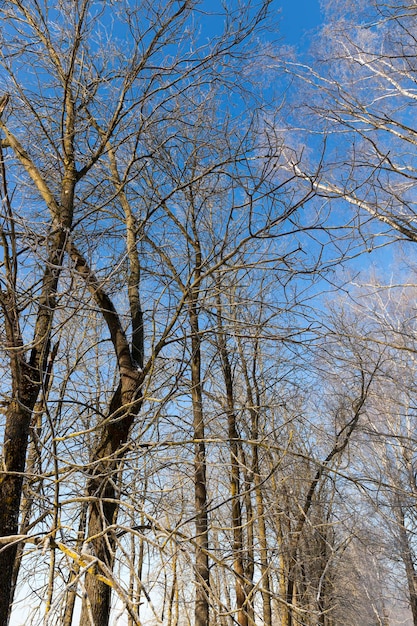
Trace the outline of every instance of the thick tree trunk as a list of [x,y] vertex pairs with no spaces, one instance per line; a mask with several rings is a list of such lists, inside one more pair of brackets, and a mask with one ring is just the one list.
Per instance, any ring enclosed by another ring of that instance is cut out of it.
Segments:
[[115,544],[113,532],[106,532],[107,529],[115,524],[117,520],[118,506],[117,481],[124,454],[124,446],[127,442],[134,419],[140,410],[141,402],[140,387],[141,375],[139,371],[133,368],[130,372],[124,374],[121,382],[112,399],[109,411],[111,418],[103,429],[100,442],[91,459],[92,475],[88,482],[87,493],[91,500],[86,545],[90,554],[98,559],[97,571],[87,572],[85,582],[86,595],[83,599],[80,621],[80,626],[91,626],[91,615],[95,626],[107,626],[109,622],[111,603],[111,587],[96,574],[108,575],[100,570],[100,563],[104,564],[109,572],[113,570]]
[[[24,394],[11,402],[7,410],[4,442],[3,463],[3,471],[0,476],[0,537],[18,534],[20,505],[31,417],[35,399],[32,391],[32,398],[30,393]],[[0,557],[0,624],[7,625],[8,621],[13,583],[13,575],[16,555],[18,547],[17,543],[1,546]]]
[[[11,355],[12,398],[6,412],[2,466],[3,471],[0,475],[0,537],[18,534],[20,506],[31,422],[34,408],[41,390],[47,383],[47,360],[51,351],[50,341],[51,325],[56,303],[55,295],[57,289],[66,238],[65,232],[57,232],[50,245],[52,249],[44,275],[32,350],[29,363],[25,359],[19,327],[18,314],[13,294],[9,294],[8,300],[12,305],[8,311],[5,305],[5,297],[2,293],[2,305],[6,312],[6,332],[9,345],[14,349]],[[8,624],[9,607],[14,583],[14,570],[17,547],[15,543],[0,550],[0,624]]]
[[[111,533],[106,533],[106,528],[110,526],[115,522],[117,513],[116,496],[114,488],[109,480],[101,479],[90,481],[88,492],[95,501],[91,506],[89,519],[88,532],[90,537],[96,536],[88,544],[88,549],[91,555],[106,565],[108,569],[112,570],[114,557],[114,540]],[[109,622],[111,603],[111,587],[96,576],[105,573],[100,571],[99,565],[94,572],[86,574],[85,587],[87,597],[83,599],[80,626],[91,626],[90,611],[95,626],[106,626]],[[98,468],[108,472],[108,468],[98,466]]]
[[[99,308],[110,333],[121,381],[110,403],[108,419],[103,427],[99,443],[91,457],[91,476],[87,483],[87,493],[91,501],[88,521],[87,546],[93,556],[98,559],[98,569],[102,562],[107,570],[106,575],[113,570],[115,541],[113,535],[105,530],[116,523],[118,510],[117,485],[128,439],[133,424],[142,404],[141,386],[143,379],[144,349],[144,339],[143,318],[139,293],[140,275],[140,266],[137,251],[135,222],[121,182],[119,177],[114,153],[110,145],[108,145],[110,159],[114,180],[125,214],[128,245],[129,271],[128,290],[131,318],[132,338],[129,344],[119,316],[111,300],[92,271],[87,261],[73,244],[70,249],[71,256],[75,264],[75,269],[84,279]],[[107,626],[110,617],[111,601],[111,587],[98,577],[95,572],[87,572],[85,581],[86,595],[83,599],[80,621],[80,626],[90,626],[92,618],[95,626]]]
[[[33,410],[31,424],[30,428],[31,432],[31,440],[28,448],[25,473],[28,478],[24,480],[20,508],[20,522],[19,535],[25,535],[30,527],[30,522],[35,495],[32,486],[32,481],[31,477],[38,475],[39,451],[39,440],[42,430],[42,423],[45,411],[47,399],[52,379],[52,372],[54,363],[58,352],[59,342],[54,345],[51,352],[45,377],[41,397],[36,403]],[[13,604],[16,587],[22,559],[24,552],[24,541],[18,544],[16,553],[11,586],[10,601],[10,605]],[[36,479],[38,489],[40,486],[41,478]]]
[[[10,352],[12,387],[12,397],[6,413],[2,466],[3,471],[0,475],[0,537],[18,534],[20,506],[25,468],[30,425],[34,408],[41,390],[48,385],[47,363],[51,350],[51,336],[54,314],[57,303],[56,298],[69,231],[72,223],[76,174],[73,161],[73,104],[70,89],[67,89],[65,101],[65,123],[64,144],[67,154],[65,173],[62,179],[60,204],[56,201],[41,174],[18,140],[0,119],[0,126],[6,137],[8,145],[30,177],[50,212],[53,231],[48,242],[48,259],[43,273],[41,293],[36,303],[37,314],[30,357],[25,354],[20,327],[20,311],[16,301],[16,273],[12,266],[16,261],[15,252],[8,258],[9,242],[3,237],[5,261],[9,284],[5,292],[0,291],[0,304],[4,312],[7,342]],[[12,544],[0,551],[0,624],[7,625],[14,582],[15,560],[17,552],[17,544]],[[3,154],[0,149],[0,164],[2,183],[2,192],[9,212],[11,237],[15,238],[10,202],[8,196]],[[11,250],[15,247],[16,241],[12,241]]]

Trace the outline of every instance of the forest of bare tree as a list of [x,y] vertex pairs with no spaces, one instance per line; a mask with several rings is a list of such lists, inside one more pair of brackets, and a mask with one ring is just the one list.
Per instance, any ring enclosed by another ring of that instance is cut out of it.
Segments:
[[303,51],[282,43],[278,0],[10,0],[0,3],[0,321],[0,626],[417,626],[417,202],[417,126],[412,114],[417,101],[417,5],[415,0],[322,0],[323,21]]

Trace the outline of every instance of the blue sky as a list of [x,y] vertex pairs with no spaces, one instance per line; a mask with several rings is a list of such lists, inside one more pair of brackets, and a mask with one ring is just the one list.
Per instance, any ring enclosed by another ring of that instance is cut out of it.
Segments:
[[281,0],[281,15],[279,35],[283,38],[283,43],[302,48],[306,43],[306,34],[310,30],[316,28],[321,22],[323,18],[320,8],[319,0]]

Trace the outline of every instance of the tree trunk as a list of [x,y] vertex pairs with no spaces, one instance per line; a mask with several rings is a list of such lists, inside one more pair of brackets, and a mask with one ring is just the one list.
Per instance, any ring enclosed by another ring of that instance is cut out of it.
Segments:
[[[246,388],[247,399],[251,421],[251,438],[253,442],[252,465],[252,472],[255,490],[256,509],[256,513],[258,528],[258,536],[260,556],[260,564],[262,585],[261,589],[263,608],[263,622],[264,626],[272,626],[272,613],[267,541],[264,505],[259,464],[259,455],[257,443],[259,435],[259,408],[261,403],[260,394],[255,375],[256,365],[256,355],[254,361],[252,374],[253,386],[250,378],[246,360],[240,340],[238,339],[239,352]],[[256,342],[254,350],[254,356],[258,351],[258,342]]]
[[[50,212],[53,233],[50,237],[48,257],[43,275],[41,292],[36,305],[36,320],[30,357],[26,356],[20,328],[20,310],[16,300],[16,259],[14,226],[10,226],[11,248],[13,252],[9,256],[9,242],[6,235],[2,234],[6,270],[9,283],[5,291],[0,290],[0,304],[4,312],[7,343],[11,350],[10,355],[12,386],[12,397],[6,412],[6,419],[3,452],[3,471],[0,476],[0,537],[17,534],[19,525],[19,515],[30,427],[33,411],[41,390],[49,385],[47,364],[51,350],[51,339],[52,325],[57,302],[56,298],[69,231],[72,223],[76,176],[73,158],[73,117],[74,109],[70,89],[66,89],[65,107],[65,128],[63,143],[67,153],[64,175],[61,182],[61,195],[59,204],[43,179],[42,175],[18,140],[0,118],[0,125],[15,156],[32,180],[39,194],[45,202]],[[17,544],[13,543],[0,552],[0,623],[7,626],[14,583],[14,575]],[[0,163],[2,191],[11,225],[13,221],[11,204],[8,194],[3,154],[0,148]]]
[[226,391],[226,407],[229,445],[230,449],[230,486],[232,513],[233,547],[233,568],[235,575],[235,585],[237,620],[238,626],[248,626],[248,620],[245,572],[243,557],[244,545],[240,487],[239,450],[239,437],[237,429],[233,388],[233,379],[222,319],[222,310],[220,298],[220,291],[218,291],[217,302],[218,341],[220,355],[222,363],[223,375]]
[[413,625],[417,626],[417,575],[410,545],[409,539],[405,525],[404,512],[401,506],[397,505],[397,517],[400,540],[400,553],[405,567],[407,580],[409,599],[413,620]]
[[91,626],[90,613],[95,626],[107,626],[109,622],[111,603],[111,587],[96,574],[107,576],[107,572],[100,572],[101,562],[109,572],[113,569],[115,544],[113,532],[107,532],[107,529],[116,523],[118,508],[118,496],[116,486],[124,454],[124,445],[128,439],[133,422],[140,409],[141,404],[140,387],[141,374],[135,368],[128,373],[124,374],[110,404],[109,414],[111,418],[103,429],[100,442],[91,458],[92,475],[88,482],[86,494],[91,498],[86,546],[90,554],[98,559],[96,571],[86,573],[85,585],[86,595],[83,599],[80,621],[80,626]]
[[194,472],[195,506],[195,524],[196,534],[195,543],[196,547],[195,564],[196,595],[195,600],[195,626],[209,626],[209,584],[208,530],[206,471],[205,430],[202,399],[201,364],[201,348],[197,304],[195,295],[190,305],[191,346],[192,350],[191,363],[191,374],[192,388],[191,392],[193,411],[193,423],[195,443]]
[[[9,345],[16,350],[11,354],[12,398],[6,412],[6,419],[3,452],[3,471],[0,475],[0,537],[18,534],[20,506],[30,427],[34,408],[42,387],[46,384],[47,360],[51,350],[50,337],[53,314],[56,306],[55,294],[57,289],[66,239],[65,233],[59,232],[52,240],[49,261],[44,274],[35,331],[34,347],[31,352],[29,363],[25,360],[19,326],[17,309],[12,294],[8,294],[8,302],[12,303],[11,308],[7,311],[4,293],[2,296],[2,305],[6,310],[6,332]],[[9,607],[13,586],[13,574],[18,545],[14,543],[0,551],[0,623],[6,625],[8,621]]]
[[[4,470],[0,477],[0,533],[2,537],[18,534],[20,504],[31,416],[35,398],[33,397],[36,392],[22,394],[11,402],[6,413],[6,423],[4,441],[3,464]],[[2,547],[0,554],[0,624],[7,625],[9,616],[14,567],[18,544],[13,543]]]

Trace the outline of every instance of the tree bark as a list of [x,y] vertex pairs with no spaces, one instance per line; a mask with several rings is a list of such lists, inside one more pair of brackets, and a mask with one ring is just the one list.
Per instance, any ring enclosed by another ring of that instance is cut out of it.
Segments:
[[[91,474],[87,484],[87,494],[90,500],[90,507],[86,545],[92,555],[98,559],[98,570],[102,562],[109,572],[113,570],[115,538],[105,530],[116,522],[118,507],[116,486],[131,428],[142,404],[141,386],[143,379],[143,354],[138,350],[139,365],[133,358],[131,348],[114,305],[76,246],[71,244],[70,253],[75,265],[75,269],[84,280],[101,312],[109,331],[118,366],[120,381],[110,403],[108,414],[101,429],[100,439],[90,458]],[[95,626],[107,626],[110,617],[111,587],[93,572],[87,571],[85,585],[87,594],[83,599],[80,621],[80,626],[90,626],[92,616]],[[143,335],[137,332],[133,339],[136,346],[143,346]]]
[[[251,438],[253,442],[252,465],[252,472],[255,490],[256,514],[258,529],[258,535],[260,558],[260,567],[262,579],[262,585],[261,589],[263,612],[263,622],[264,626],[272,626],[272,614],[270,582],[268,560],[268,550],[266,526],[265,519],[264,500],[262,490],[258,447],[256,443],[259,437],[259,418],[260,394],[256,379],[255,371],[256,367],[256,360],[254,360],[252,371],[252,378],[254,385],[252,386],[247,364],[246,360],[240,340],[238,338],[238,344],[239,352],[246,388],[246,392],[251,422]],[[258,341],[255,342],[254,354],[256,355],[258,350]]]
[[118,510],[117,478],[123,461],[124,445],[128,439],[133,422],[140,409],[141,402],[140,393],[140,373],[133,369],[130,373],[123,376],[118,388],[113,396],[109,411],[110,420],[103,429],[100,442],[91,458],[92,475],[88,482],[87,493],[91,501],[90,506],[86,546],[90,554],[98,559],[97,572],[86,572],[85,588],[87,597],[83,602],[79,626],[90,626],[90,611],[96,626],[105,626],[109,623],[111,603],[111,587],[96,575],[100,569],[100,562],[104,563],[107,569],[112,571],[114,562],[114,550],[115,546],[114,535],[106,530],[116,523]]
[[207,501],[205,431],[202,397],[201,366],[201,344],[200,340],[197,301],[197,295],[191,300],[189,316],[191,331],[191,378],[192,388],[191,392],[193,411],[193,424],[195,444],[194,469],[195,510],[196,548],[195,559],[195,579],[196,585],[195,608],[195,626],[209,626],[209,591],[210,581],[209,577],[208,536],[208,524]]
[[[30,355],[27,360],[20,329],[19,313],[14,286],[14,280],[10,282],[6,293],[0,292],[0,301],[5,318],[7,343],[11,350],[10,357],[12,384],[12,398],[6,411],[6,418],[3,453],[3,471],[0,475],[0,536],[14,535],[18,533],[20,506],[30,427],[34,408],[43,387],[47,386],[48,371],[47,364],[51,349],[51,335],[58,285],[67,242],[67,234],[72,222],[74,193],[76,178],[73,165],[69,160],[61,187],[61,204],[57,204],[38,171],[19,142],[0,121],[0,125],[16,155],[33,180],[40,194],[47,202],[55,229],[50,238],[49,253],[43,276],[41,293],[37,305],[37,315]],[[13,543],[0,551],[0,624],[7,624],[13,585],[13,574],[18,544]],[[0,156],[3,184],[3,190],[7,196],[3,155]],[[7,251],[7,243],[3,236],[3,245]]]
[[397,507],[397,514],[398,528],[400,539],[400,552],[406,572],[409,600],[413,621],[413,625],[417,626],[417,575],[407,532],[405,525],[405,521],[403,508],[399,505]]
[[222,309],[219,290],[217,300],[217,315],[219,351],[222,363],[223,375],[226,391],[226,406],[228,433],[230,452],[230,488],[232,512],[233,547],[233,568],[235,575],[235,585],[237,620],[238,626],[248,626],[248,616],[246,575],[243,558],[244,546],[242,512],[241,508],[239,456],[239,436],[237,431],[232,372],[222,320]]

